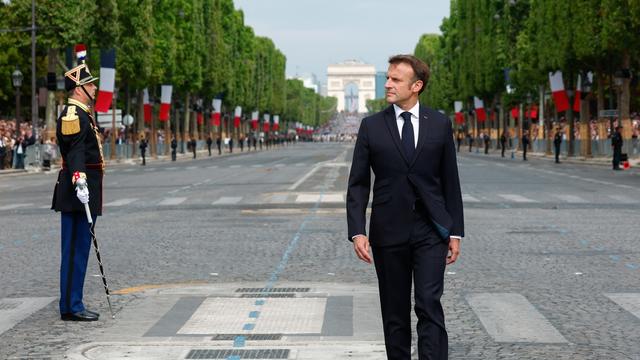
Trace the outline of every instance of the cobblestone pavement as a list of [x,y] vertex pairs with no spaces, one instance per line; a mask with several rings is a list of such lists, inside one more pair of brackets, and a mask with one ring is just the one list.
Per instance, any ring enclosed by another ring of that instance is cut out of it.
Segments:
[[[271,151],[141,166],[117,166],[108,171],[105,186],[105,215],[97,222],[97,233],[111,288],[117,292],[112,298],[118,317],[110,319],[93,254],[85,287],[86,305],[102,314],[99,323],[60,322],[57,307],[59,248],[59,216],[47,209],[56,174],[32,174],[0,179],[0,359],[123,358],[188,358],[193,350],[287,348],[290,359],[384,359],[374,269],[356,259],[346,238],[344,195],[352,144],[304,144]],[[450,359],[640,359],[640,258],[637,248],[640,193],[637,171],[612,172],[604,168],[571,164],[556,164],[534,159],[528,162],[462,153],[459,162],[464,196],[466,233],[459,262],[447,269],[444,303],[450,340]],[[282,290],[284,298],[272,298],[255,289],[246,291],[266,299],[259,312],[239,289],[273,287]],[[220,311],[219,298],[229,310],[214,321],[204,321],[198,310]],[[258,332],[286,335],[274,341],[250,337]],[[18,303],[30,309],[11,322]],[[285,310],[303,316],[288,322]],[[240,326],[229,338],[220,332]],[[233,312],[247,310],[248,316],[234,318]]]

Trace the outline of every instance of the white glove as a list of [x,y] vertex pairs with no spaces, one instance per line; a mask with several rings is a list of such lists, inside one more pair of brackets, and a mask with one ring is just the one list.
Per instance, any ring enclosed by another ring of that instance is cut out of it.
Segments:
[[87,186],[79,186],[77,187],[76,188],[76,195],[79,200],[82,204],[87,204],[89,201],[89,191]]

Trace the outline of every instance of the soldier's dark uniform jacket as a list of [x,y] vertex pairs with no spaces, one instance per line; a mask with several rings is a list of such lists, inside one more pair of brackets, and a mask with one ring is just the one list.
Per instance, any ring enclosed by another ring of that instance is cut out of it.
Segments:
[[72,178],[74,173],[78,172],[81,177],[86,177],[90,196],[89,205],[92,215],[102,215],[102,188],[104,169],[104,164],[99,130],[87,106],[73,99],[69,99],[68,103],[58,119],[56,133],[58,142],[63,160],[62,168],[59,173],[53,196],[52,210],[66,212],[84,212],[84,205],[77,199]]

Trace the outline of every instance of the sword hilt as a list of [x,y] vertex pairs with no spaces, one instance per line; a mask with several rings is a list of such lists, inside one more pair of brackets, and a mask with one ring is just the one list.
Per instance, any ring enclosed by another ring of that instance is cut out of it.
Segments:
[[[85,212],[87,217],[87,220],[89,224],[93,224],[93,222],[90,209],[88,203],[84,203]],[[87,187],[86,179],[82,178],[78,178],[76,181],[76,187],[83,189]]]

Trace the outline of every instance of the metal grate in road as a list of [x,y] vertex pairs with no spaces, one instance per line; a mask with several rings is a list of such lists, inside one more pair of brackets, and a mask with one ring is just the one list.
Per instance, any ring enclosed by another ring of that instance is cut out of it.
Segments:
[[311,288],[297,288],[292,287],[288,288],[240,288],[236,289],[236,292],[243,293],[278,293],[301,292],[309,292]]
[[257,359],[261,360],[266,359],[288,359],[290,351],[289,349],[267,349],[253,350],[231,349],[192,349],[187,355],[186,359],[227,359],[234,356],[243,359]]
[[294,298],[296,294],[292,293],[245,293],[240,295],[241,298]]
[[218,334],[213,336],[211,340],[216,341],[230,341],[235,339],[240,336],[244,337],[248,341],[256,341],[277,340],[281,340],[283,336],[282,334]]

